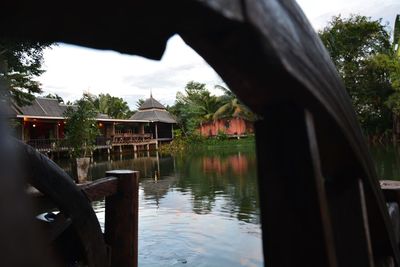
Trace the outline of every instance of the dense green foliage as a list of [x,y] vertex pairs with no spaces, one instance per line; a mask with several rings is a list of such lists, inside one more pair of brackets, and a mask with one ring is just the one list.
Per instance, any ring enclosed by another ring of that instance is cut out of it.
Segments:
[[215,86],[221,89],[225,93],[221,96],[212,95],[206,87],[206,85],[198,82],[190,81],[185,87],[184,92],[177,92],[176,101],[172,107],[168,107],[168,111],[176,116],[179,124],[183,130],[185,136],[196,136],[196,132],[201,122],[203,122],[224,117],[232,117],[241,116],[251,120],[254,116],[249,109],[239,102],[233,93],[224,87],[220,86]]
[[98,127],[95,119],[97,115],[97,111],[89,95],[84,94],[82,98],[75,102],[75,106],[68,108],[65,114],[66,120],[65,131],[66,129],[66,139],[68,143],[71,148],[70,153],[74,158],[90,156],[93,150],[95,145],[95,141],[96,137],[99,133]]
[[319,32],[320,37],[327,49],[347,89],[358,117],[365,134],[370,137],[383,136],[387,135],[392,131],[393,119],[393,112],[397,113],[400,105],[400,97],[397,96],[398,84],[396,80],[399,74],[399,58],[395,57],[395,53],[390,42],[390,35],[385,26],[381,24],[381,20],[373,20],[364,16],[357,15],[353,15],[348,18],[334,17],[327,27]]
[[0,78],[5,78],[9,86],[11,95],[16,103],[21,106],[26,105],[31,103],[35,97],[34,94],[42,92],[40,83],[35,79],[41,75],[44,71],[42,68],[43,60],[43,50],[51,45],[50,43],[45,43],[29,41],[9,40],[0,40]]
[[109,117],[117,119],[127,119],[131,117],[133,113],[129,108],[129,107],[126,101],[125,102],[122,98],[111,96],[111,95],[107,93],[108,94],[100,94],[97,96],[92,96],[89,100],[91,101],[98,112],[103,114],[107,114]]

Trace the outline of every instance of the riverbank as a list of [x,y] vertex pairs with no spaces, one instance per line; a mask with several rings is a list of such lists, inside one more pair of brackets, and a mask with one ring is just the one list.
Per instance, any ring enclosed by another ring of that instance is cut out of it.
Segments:
[[171,143],[163,145],[159,147],[159,152],[163,154],[177,154],[185,152],[208,150],[222,149],[244,147],[255,147],[255,138],[252,134],[252,136],[248,136],[239,138],[195,138],[190,137],[184,138],[178,138],[174,139]]

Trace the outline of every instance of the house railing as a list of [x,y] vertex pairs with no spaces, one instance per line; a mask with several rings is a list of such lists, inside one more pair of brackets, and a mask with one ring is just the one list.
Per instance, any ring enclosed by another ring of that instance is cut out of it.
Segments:
[[[125,144],[134,144],[147,142],[154,138],[151,133],[146,134],[142,134],[120,133],[122,134],[117,134],[110,138],[105,137],[101,136],[96,137],[95,146],[99,147],[104,146],[110,146],[114,144],[122,145]],[[29,145],[41,151],[59,151],[68,150],[69,146],[68,145],[67,139],[57,139],[53,138],[51,139],[31,139],[25,142]]]
[[146,142],[152,139],[153,139],[153,135],[150,133],[142,134],[122,133],[116,133],[113,138],[112,144],[122,144],[141,143]]
[[68,149],[67,140],[65,139],[33,139],[26,141],[27,144],[39,150],[66,150]]

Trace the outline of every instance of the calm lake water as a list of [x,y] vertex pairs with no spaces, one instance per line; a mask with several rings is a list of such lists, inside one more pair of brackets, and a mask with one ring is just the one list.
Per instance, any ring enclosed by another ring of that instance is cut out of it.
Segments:
[[[94,179],[104,177],[105,171],[113,169],[131,169],[140,171],[139,214],[139,266],[263,266],[258,192],[256,176],[256,162],[254,146],[243,146],[191,153],[183,156],[159,156],[155,154],[142,154],[133,159],[132,153],[115,157],[112,160],[97,158],[91,170],[91,175]],[[104,224],[104,202],[95,202],[94,206],[100,222]]]
[[[263,266],[259,207],[256,171],[256,160],[254,146],[230,147],[190,153],[183,156],[160,156],[155,153],[138,154],[134,159],[132,151],[122,156],[118,155],[111,158],[96,158],[89,174],[95,179],[104,177],[106,171],[114,169],[130,169],[140,171],[139,212],[139,265],[144,267],[153,266]],[[375,146],[370,148],[380,179],[400,180],[400,148]],[[95,202],[94,206],[102,226],[104,223],[104,202]],[[68,164],[59,163],[68,170]]]

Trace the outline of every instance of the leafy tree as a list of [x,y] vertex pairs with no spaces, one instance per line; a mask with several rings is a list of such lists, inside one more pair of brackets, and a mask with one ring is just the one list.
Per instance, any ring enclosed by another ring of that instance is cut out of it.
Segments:
[[112,96],[109,94],[99,94],[99,96],[97,97],[92,97],[93,104],[100,113],[106,114],[112,118],[119,119],[125,119],[129,118],[133,114],[128,105],[126,101],[125,101],[121,98]]
[[52,94],[50,93],[46,95],[45,98],[56,99],[58,99],[56,100],[60,103],[64,103],[64,101],[62,97],[57,94]]
[[8,40],[0,40],[0,78],[4,78],[9,84],[11,95],[16,103],[21,106],[29,104],[35,99],[34,93],[40,94],[42,91],[40,87],[40,83],[35,79],[41,75],[44,71],[42,68],[43,60],[43,50],[51,45],[50,43],[46,43],[30,41],[27,40],[21,41],[6,39]]
[[170,108],[170,112],[178,118],[179,122],[185,131],[192,133],[198,128],[199,124],[203,121],[212,119],[214,114],[221,104],[219,98],[211,94],[206,88],[205,84],[192,81],[185,86],[185,93],[178,92],[176,96],[176,101],[174,106]]
[[393,86],[391,78],[392,74],[391,62],[393,58],[393,50],[391,49],[390,36],[385,26],[381,24],[381,20],[373,20],[367,17],[358,15],[353,15],[345,19],[340,16],[334,17],[327,27],[319,32],[320,37],[328,51],[342,78],[352,100],[352,102],[365,133],[368,135],[375,135],[384,133],[391,128],[391,112],[386,103],[389,97],[393,92]]
[[96,121],[97,111],[93,103],[91,98],[88,94],[84,94],[81,99],[75,102],[75,106],[69,107],[65,113],[66,121],[65,129],[66,131],[66,139],[68,143],[71,148],[70,153],[74,158],[85,157],[89,156],[94,149],[96,136],[99,134]]

